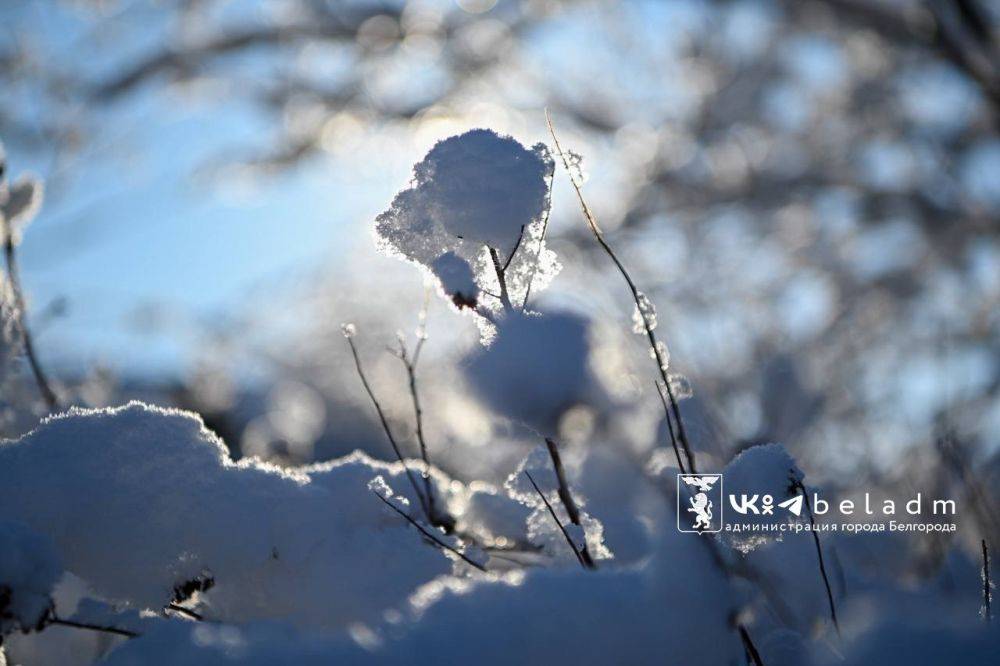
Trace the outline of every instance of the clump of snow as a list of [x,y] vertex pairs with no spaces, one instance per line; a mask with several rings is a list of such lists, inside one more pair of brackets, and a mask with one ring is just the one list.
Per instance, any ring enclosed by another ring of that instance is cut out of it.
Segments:
[[513,250],[523,229],[541,217],[546,207],[549,194],[548,175],[552,167],[552,160],[543,144],[528,150],[513,138],[485,129],[477,129],[438,142],[422,161],[414,166],[414,181],[412,187],[426,197],[427,210],[451,236],[474,242],[508,254]]
[[41,629],[52,606],[52,591],[63,571],[51,540],[17,523],[2,521],[0,525],[0,644],[3,636],[15,631],[27,632]]
[[[799,488],[804,476],[794,460],[781,444],[769,443],[749,447],[736,456],[723,470],[723,476],[726,494],[730,496],[753,498],[759,514],[750,510],[744,515],[739,516],[740,522],[764,525],[776,525],[786,522],[793,522],[807,518],[806,507],[802,505],[798,516],[786,508],[778,507],[780,503],[801,495]],[[781,532],[750,532],[727,533],[733,544],[743,550],[748,550],[772,538]]]
[[223,443],[192,414],[133,403],[118,409],[73,411],[48,419],[21,439],[0,444],[0,507],[33,530],[52,538],[67,570],[83,579],[99,597],[126,607],[160,609],[173,598],[175,587],[209,574],[215,586],[199,595],[204,615],[220,621],[242,621],[278,617],[299,625],[335,627],[376,616],[428,580],[453,570],[453,564],[436,548],[428,546],[407,522],[387,509],[368,489],[369,480],[378,475],[401,486],[402,466],[377,462],[360,453],[303,470],[285,471],[250,460],[233,463]]
[[479,288],[475,280],[475,276],[468,262],[453,252],[449,251],[443,254],[432,262],[431,269],[438,278],[445,293],[458,308],[469,307],[475,307],[479,297]]
[[[522,300],[530,282],[533,292],[544,288],[559,269],[553,253],[544,247],[544,223],[549,206],[554,163],[544,143],[527,148],[514,139],[485,129],[476,129],[438,142],[415,168],[411,185],[397,194],[390,207],[377,218],[375,227],[380,249],[414,262],[437,276],[450,298],[459,292],[467,296],[468,276],[454,259],[446,259],[444,267],[435,265],[443,255],[451,254],[468,265],[477,286],[497,293],[496,276],[488,248],[496,250],[502,263],[510,262],[506,269],[506,279],[511,298],[516,301]],[[458,290],[450,289],[451,279],[463,281]],[[455,269],[461,272],[460,278],[450,275]]]
[[588,322],[578,315],[566,312],[554,312],[539,316],[516,312],[499,321],[496,339],[489,347],[476,350],[466,361],[465,372],[469,385],[476,396],[496,413],[529,426],[545,436],[556,436],[560,417],[573,406],[593,404],[601,400],[604,394],[590,367],[590,343]]

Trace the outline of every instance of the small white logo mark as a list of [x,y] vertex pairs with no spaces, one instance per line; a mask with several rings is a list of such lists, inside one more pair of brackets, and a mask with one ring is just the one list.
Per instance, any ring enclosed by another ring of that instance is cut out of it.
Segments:
[[723,507],[722,474],[678,474],[677,489],[677,527],[680,532],[709,533],[722,531],[722,511]]

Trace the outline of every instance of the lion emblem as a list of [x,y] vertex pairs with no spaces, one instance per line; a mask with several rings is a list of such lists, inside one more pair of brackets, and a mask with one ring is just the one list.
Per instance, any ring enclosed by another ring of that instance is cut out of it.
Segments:
[[696,514],[692,527],[697,530],[711,530],[714,503],[709,498],[707,494],[721,477],[717,476],[698,477],[686,476],[681,477],[686,484],[696,488],[697,492],[690,498],[688,512]]

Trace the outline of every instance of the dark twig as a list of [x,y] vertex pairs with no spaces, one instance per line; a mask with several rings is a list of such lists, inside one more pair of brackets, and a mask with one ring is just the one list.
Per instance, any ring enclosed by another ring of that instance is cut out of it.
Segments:
[[485,573],[487,570],[480,564],[471,559],[463,553],[435,536],[433,533],[426,529],[410,516],[398,508],[389,500],[373,489],[372,491],[379,499],[413,526],[426,538],[441,548],[446,550],[457,556],[471,566]]
[[586,569],[590,569],[594,568],[594,563],[585,558],[562,523],[559,519],[552,506],[528,471],[524,470],[525,474],[541,499],[556,524],[582,567]]
[[992,618],[991,606],[992,586],[990,575],[989,560],[989,553],[986,539],[982,539],[981,545],[982,545],[983,566],[982,570],[983,584],[984,612],[984,618],[988,623]]
[[197,621],[203,621],[204,617],[200,613],[175,603],[169,603],[166,608]]
[[358,374],[365,389],[376,410],[383,429],[399,462],[402,466],[426,515],[430,521],[430,515],[426,501],[421,492],[416,480],[402,455],[382,408],[373,391],[365,375],[352,335],[344,333],[352,353]]
[[490,246],[489,251],[499,284],[500,290],[500,300],[503,307],[506,312],[510,312],[514,309],[510,300],[508,288],[506,281],[505,270],[501,264],[498,251]]
[[520,232],[516,243],[503,265],[503,269],[505,273],[512,262],[523,240],[526,228],[526,225],[521,225]]
[[[558,494],[570,520],[573,524],[582,528],[582,524],[579,509],[570,491],[561,458],[556,444],[551,438],[544,438],[551,458],[558,482]],[[582,546],[581,555],[589,567],[594,568],[595,564],[585,542]]]
[[424,467],[422,475],[427,506],[428,519],[433,525],[441,527],[449,534],[454,530],[455,521],[447,512],[440,514],[435,503],[435,496],[430,475],[431,465],[423,428],[423,413],[418,392],[416,376],[416,368],[426,337],[422,324],[418,332],[418,337],[412,357],[409,356],[405,344],[401,338],[398,356],[406,369],[408,377],[408,384],[415,417],[415,431]]
[[5,255],[8,277],[17,310],[16,320],[21,336],[25,354],[43,399],[51,412],[58,411],[59,407],[59,401],[49,382],[36,354],[32,337],[27,322],[27,310],[20,283],[13,231],[8,221],[4,221],[5,249]]
[[679,469],[682,473],[686,473],[685,467],[682,461],[675,434],[671,418],[670,408],[664,395],[664,391],[658,381],[654,379],[654,384],[660,397],[664,410],[666,423],[668,428],[671,444],[675,454]]
[[831,587],[825,565],[824,558],[818,534],[815,528],[816,524],[810,500],[806,489],[804,485],[801,481],[795,481],[794,487],[802,492],[811,526],[811,530],[817,555],[819,568],[825,589],[832,621],[839,636],[840,634],[840,628],[836,613],[836,609]]
[[48,619],[48,624],[84,629],[123,636],[130,638],[139,637],[139,633],[129,630],[111,626],[106,626],[71,620],[63,619],[54,616]]
[[764,666],[763,661],[746,628],[743,624],[738,624],[738,629],[744,648],[745,653],[748,663],[754,666]]
[[688,468],[692,474],[697,472],[695,461],[672,389],[667,371],[667,363],[654,331],[647,318],[643,314],[642,296],[629,273],[614,251],[605,239],[594,215],[583,196],[582,188],[558,140],[550,117],[546,111],[546,119],[556,150],[568,174],[584,216],[594,237],[606,254],[610,257],[627,284],[636,306],[639,310],[644,330],[657,365],[657,369],[666,388],[678,427],[678,436],[688,461]]

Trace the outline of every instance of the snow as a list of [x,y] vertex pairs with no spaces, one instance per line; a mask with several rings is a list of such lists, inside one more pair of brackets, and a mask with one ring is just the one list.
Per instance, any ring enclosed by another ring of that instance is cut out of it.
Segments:
[[2,521],[0,525],[0,644],[4,635],[17,631],[40,630],[50,610],[52,590],[62,572],[58,557],[50,540],[18,523]]
[[488,246],[507,255],[514,249],[522,229],[540,219],[546,207],[549,194],[547,177],[552,167],[547,149],[541,144],[529,150],[514,139],[487,129],[476,129],[439,142],[415,168],[413,188],[426,196],[430,214],[453,236]]
[[[396,195],[390,207],[376,218],[375,229],[378,244],[383,251],[418,264],[438,277],[450,299],[458,292],[468,296],[468,274],[455,259],[462,259],[473,273],[476,285],[497,293],[496,273],[487,248],[496,250],[502,263],[510,262],[506,269],[509,292],[515,301],[523,300],[530,282],[532,291],[542,290],[560,269],[554,254],[546,248],[543,236],[548,208],[554,163],[548,149],[541,143],[527,149],[515,139],[486,129],[475,129],[438,142],[414,169],[411,184]],[[439,262],[441,256],[455,256]]]
[[367,490],[368,481],[380,474],[390,481],[402,474],[401,466],[379,463],[360,453],[300,471],[285,471],[253,461],[232,462],[223,443],[192,414],[133,403],[116,410],[75,410],[47,420],[22,439],[0,445],[0,506],[32,529],[50,538],[63,556],[65,568],[87,582],[96,594],[123,607],[160,609],[171,600],[175,586],[204,575],[213,576],[215,587],[199,595],[202,612],[216,620],[241,621],[275,617],[303,626],[336,627],[375,616],[427,580],[452,570],[452,563]]
[[431,265],[431,269],[439,280],[442,288],[447,296],[460,308],[464,306],[475,307],[479,294],[479,288],[475,281],[475,276],[468,262],[453,252],[448,251],[435,259]]
[[[799,517],[777,506],[782,502],[802,493],[795,486],[803,481],[804,475],[782,445],[775,443],[750,446],[736,456],[723,470],[723,476],[726,494],[737,496],[758,497],[757,506],[762,512],[766,496],[770,496],[772,511],[770,515],[764,513],[739,515],[740,522],[745,523],[774,525],[807,518],[807,512],[803,506]],[[731,543],[742,550],[749,550],[774,538],[779,532],[750,532],[726,534]],[[725,511],[731,511],[732,507],[727,506]]]
[[490,346],[473,352],[465,363],[465,373],[471,390],[487,406],[500,415],[524,424],[547,436],[556,436],[560,417],[572,407],[600,402],[603,392],[590,367],[591,347],[588,322],[578,314],[556,311],[541,315],[513,312],[499,322],[496,338]]

